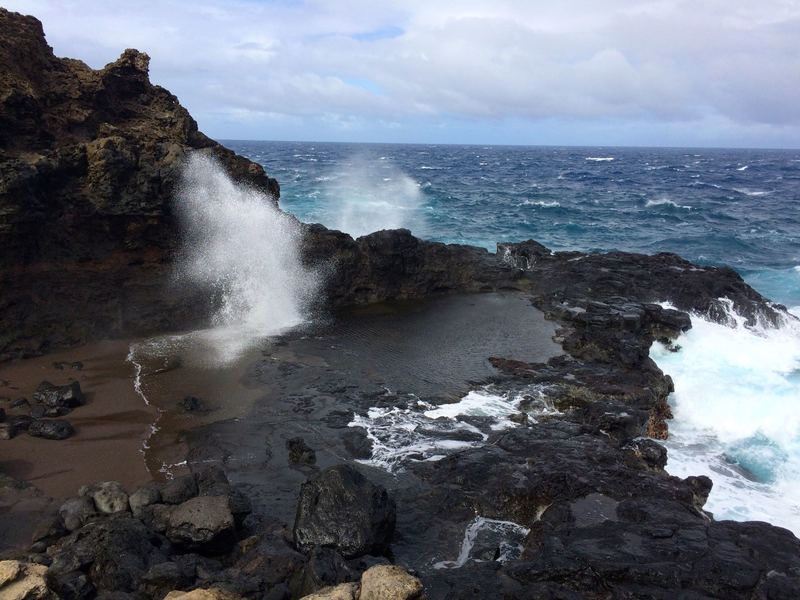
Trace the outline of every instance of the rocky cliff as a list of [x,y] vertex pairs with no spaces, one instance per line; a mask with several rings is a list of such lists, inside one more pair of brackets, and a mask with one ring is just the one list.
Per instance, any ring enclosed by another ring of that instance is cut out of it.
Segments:
[[178,289],[164,294],[169,271],[167,264],[179,238],[171,204],[183,157],[191,150],[212,154],[235,179],[246,182],[278,198],[280,186],[258,165],[237,155],[199,132],[195,121],[172,93],[148,81],[149,56],[135,50],[125,50],[118,60],[97,71],[77,60],[57,58],[46,42],[39,20],[0,9],[0,249],[0,358],[39,352],[49,347],[77,342],[91,337],[175,326],[187,318],[186,297]]

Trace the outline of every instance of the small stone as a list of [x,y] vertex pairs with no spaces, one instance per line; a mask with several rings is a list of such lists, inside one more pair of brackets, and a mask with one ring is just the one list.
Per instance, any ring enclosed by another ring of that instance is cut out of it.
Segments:
[[181,402],[181,406],[185,412],[197,412],[202,411],[204,407],[201,399],[197,397],[193,396],[185,396]]
[[298,464],[313,465],[316,461],[315,451],[307,445],[302,437],[295,437],[286,441],[286,447],[289,453],[288,459],[291,464]]
[[33,437],[37,437],[45,439],[58,440],[66,439],[74,434],[74,429],[68,421],[59,419],[40,419],[32,422],[27,433]]

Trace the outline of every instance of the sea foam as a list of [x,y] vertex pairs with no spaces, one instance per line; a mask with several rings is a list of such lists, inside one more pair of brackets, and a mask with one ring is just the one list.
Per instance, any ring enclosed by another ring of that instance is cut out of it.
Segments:
[[674,414],[666,444],[669,452],[668,472],[680,476],[706,474],[715,482],[706,507],[719,519],[768,521],[800,533],[800,322],[787,314],[781,328],[747,327],[743,318],[732,311],[729,302],[728,323],[719,325],[698,315],[692,315],[692,329],[679,339],[679,352],[670,352],[660,344],[654,344],[651,354],[663,371],[671,375],[675,383],[675,391],[671,398]]

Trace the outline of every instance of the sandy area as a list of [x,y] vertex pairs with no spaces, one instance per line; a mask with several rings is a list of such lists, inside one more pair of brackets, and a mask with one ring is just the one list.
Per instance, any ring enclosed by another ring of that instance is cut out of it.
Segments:
[[[12,399],[24,397],[29,399],[40,382],[45,380],[58,385],[78,380],[87,398],[87,404],[77,408],[64,417],[74,425],[77,434],[67,440],[57,441],[33,438],[23,433],[10,440],[0,442],[0,470],[15,478],[29,481],[48,495],[57,498],[74,495],[81,484],[104,480],[118,480],[130,489],[150,479],[142,454],[142,443],[158,413],[154,408],[146,406],[133,387],[134,368],[125,360],[129,344],[125,341],[95,343],[66,351],[0,365],[0,396]],[[82,370],[73,370],[68,366],[58,370],[53,363],[79,361],[84,364]],[[9,404],[6,399],[0,405],[7,409]]]

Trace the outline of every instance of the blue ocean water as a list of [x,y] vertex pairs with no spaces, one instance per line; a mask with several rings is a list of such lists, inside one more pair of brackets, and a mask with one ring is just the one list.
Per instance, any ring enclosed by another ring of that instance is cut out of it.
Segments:
[[[591,148],[351,144],[226,141],[226,145],[256,161],[282,184],[281,207],[307,222],[319,222],[357,236],[384,228],[406,227],[422,238],[484,246],[493,252],[496,242],[533,238],[556,250],[675,252],[697,263],[733,266],[756,289],[800,315],[800,151],[693,149]],[[676,391],[670,399],[675,417],[670,424],[668,472],[681,476],[707,474],[715,484],[706,506],[717,518],[766,520],[800,533],[800,321],[789,318],[781,329],[751,328],[731,312],[729,325],[721,325],[693,315],[693,329],[680,339],[682,350],[673,353],[655,343],[650,353],[661,368],[674,378]]]
[[774,300],[792,306],[800,305],[800,151],[756,150],[540,147],[364,144],[228,141],[226,145],[258,162],[282,184],[281,206],[305,221],[318,222],[359,235],[384,227],[406,226],[420,237],[448,242],[475,244],[494,250],[496,242],[535,239],[554,249],[658,251],[672,251],[700,264],[727,264],[738,270],[755,288]]

